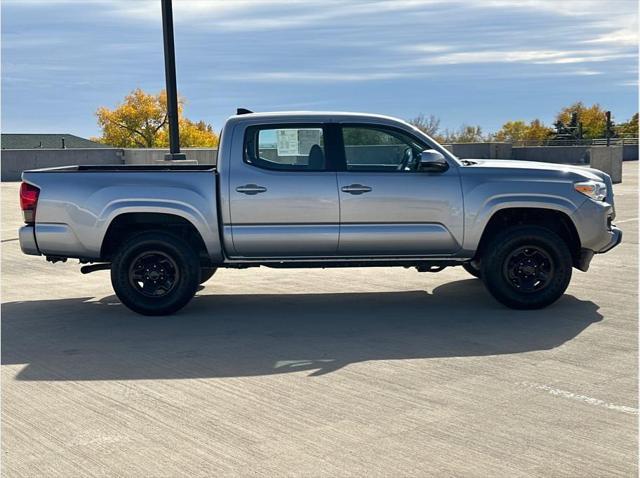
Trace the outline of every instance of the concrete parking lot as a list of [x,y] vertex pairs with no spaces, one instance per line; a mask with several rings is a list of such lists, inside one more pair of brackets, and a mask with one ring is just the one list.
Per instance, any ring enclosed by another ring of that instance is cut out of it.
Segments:
[[569,291],[557,304],[540,311],[512,311],[496,303],[476,280],[457,267],[433,275],[404,269],[281,270],[261,269],[219,271],[184,311],[172,317],[154,318],[138,316],[124,308],[113,295],[106,270],[82,276],[77,261],[54,265],[20,253],[16,230],[21,221],[17,198],[18,183],[2,183],[2,473],[8,477],[97,476],[152,477],[257,476],[359,477],[452,476],[628,477],[637,475],[638,379],[638,164],[625,162],[623,183],[615,187],[619,225],[624,229],[624,243],[606,255],[596,257],[588,273],[575,272]]

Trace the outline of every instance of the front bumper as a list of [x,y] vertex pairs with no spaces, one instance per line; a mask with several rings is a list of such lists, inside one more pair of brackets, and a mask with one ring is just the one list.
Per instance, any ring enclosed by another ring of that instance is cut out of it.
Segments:
[[603,253],[607,252],[615,247],[621,243],[623,234],[622,230],[617,227],[612,225],[608,232],[610,239],[608,243],[602,248],[594,252]]
[[42,255],[38,249],[37,244],[35,238],[35,227],[31,225],[27,225],[20,227],[18,231],[20,247],[23,253],[29,255]]
[[575,267],[584,272],[585,272],[589,269],[590,263],[595,253],[605,253],[612,249],[621,243],[623,234],[622,230],[612,225],[607,232],[610,237],[609,242],[602,248],[596,251],[590,249],[582,248],[576,263],[575,262]]
[[620,231],[612,224],[614,217],[614,210],[612,204],[604,202],[586,199],[582,205],[571,215],[579,237],[582,248],[589,249],[596,253],[606,252],[619,243],[619,239]]

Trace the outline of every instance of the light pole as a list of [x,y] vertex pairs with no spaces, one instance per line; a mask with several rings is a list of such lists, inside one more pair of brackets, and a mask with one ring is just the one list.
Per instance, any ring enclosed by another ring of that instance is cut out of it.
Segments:
[[175,54],[172,5],[172,0],[161,0],[162,10],[165,68],[168,117],[169,133],[170,153],[165,155],[165,160],[186,160],[186,155],[180,152],[179,130],[178,117],[178,100],[177,96]]

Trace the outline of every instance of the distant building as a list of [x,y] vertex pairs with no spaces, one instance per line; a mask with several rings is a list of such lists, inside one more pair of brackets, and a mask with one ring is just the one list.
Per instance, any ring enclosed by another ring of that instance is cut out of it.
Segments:
[[110,146],[103,144],[70,134],[19,134],[1,133],[1,149],[75,149],[98,148],[110,148]]

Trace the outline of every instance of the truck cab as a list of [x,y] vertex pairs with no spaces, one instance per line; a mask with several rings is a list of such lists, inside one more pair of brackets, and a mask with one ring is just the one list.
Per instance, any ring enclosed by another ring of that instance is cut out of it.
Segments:
[[[457,161],[445,149],[386,117],[339,114],[301,114],[251,114],[232,118],[224,129],[232,131],[231,141],[223,140],[220,151],[222,157],[242,159],[220,162],[219,168],[221,197],[228,198],[228,207],[221,209],[226,251],[230,258],[334,258],[425,256],[451,256],[461,249],[463,237],[463,201]],[[425,149],[440,152],[441,164],[431,171],[425,171],[417,161]]]

